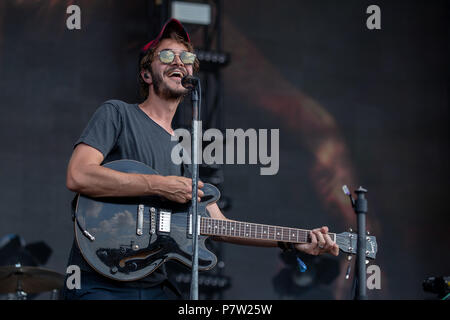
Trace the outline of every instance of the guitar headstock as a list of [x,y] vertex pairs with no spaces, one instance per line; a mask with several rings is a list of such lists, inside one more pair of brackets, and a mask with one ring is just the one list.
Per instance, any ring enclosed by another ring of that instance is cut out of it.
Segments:
[[[336,242],[339,246],[340,250],[347,253],[352,254],[357,254],[357,242],[358,236],[356,233],[348,232],[344,232],[336,235]],[[371,259],[375,259],[378,247],[377,246],[376,237],[367,235],[366,238],[366,257]]]

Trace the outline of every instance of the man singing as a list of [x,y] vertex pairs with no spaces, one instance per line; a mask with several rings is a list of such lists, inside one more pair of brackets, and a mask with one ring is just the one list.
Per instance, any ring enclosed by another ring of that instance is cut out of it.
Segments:
[[[76,143],[67,169],[67,186],[71,191],[91,197],[118,197],[156,195],[178,203],[185,203],[191,200],[192,192],[192,183],[186,166],[174,164],[171,158],[171,151],[177,142],[170,139],[174,135],[172,120],[179,104],[188,92],[181,84],[181,79],[198,71],[199,63],[196,57],[188,33],[178,20],[171,19],[164,26],[158,36],[143,47],[141,52],[139,82],[145,100],[139,104],[130,104],[117,100],[108,100],[99,107]],[[74,241],[69,259],[68,265],[78,265],[81,270],[81,289],[63,290],[63,299],[170,299],[175,297],[173,285],[168,282],[164,264],[145,278],[131,282],[122,282],[111,280],[94,271],[83,258],[80,251]],[[331,240],[326,226],[311,231],[311,243],[294,245],[296,249],[306,253],[316,255],[324,253],[338,255],[339,249],[336,243]],[[152,175],[125,173],[106,168],[102,164],[119,159],[127,159],[139,161],[155,169],[161,175]],[[243,240],[215,237],[212,239],[247,245],[275,247],[279,244],[275,241],[257,240]],[[227,219],[214,202],[206,208],[213,219]],[[203,195],[203,183],[199,180],[198,189],[199,200]]]

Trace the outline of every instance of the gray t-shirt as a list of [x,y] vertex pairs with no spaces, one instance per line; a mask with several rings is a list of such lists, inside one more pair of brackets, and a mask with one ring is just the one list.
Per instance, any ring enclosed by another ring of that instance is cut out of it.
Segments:
[[[125,159],[140,161],[151,167],[164,176],[172,175],[181,176],[189,176],[191,170],[186,166],[174,164],[171,158],[172,149],[179,142],[171,140],[171,135],[154,121],[135,104],[129,104],[119,100],[108,100],[97,109],[81,136],[74,145],[84,143],[100,151],[104,157],[103,164],[114,160]],[[82,271],[96,273],[84,260],[75,242],[74,242],[69,259],[69,264],[79,265]],[[144,283],[145,285],[152,286],[160,283],[167,278],[164,264],[147,277],[138,281],[140,286]],[[133,286],[132,282],[126,284]]]

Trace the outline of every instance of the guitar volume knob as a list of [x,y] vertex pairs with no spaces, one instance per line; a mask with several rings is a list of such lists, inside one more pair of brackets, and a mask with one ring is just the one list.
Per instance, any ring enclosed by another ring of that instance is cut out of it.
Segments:
[[131,262],[133,263],[129,263],[128,266],[127,265],[129,271],[136,271],[138,268],[138,266],[136,262]]

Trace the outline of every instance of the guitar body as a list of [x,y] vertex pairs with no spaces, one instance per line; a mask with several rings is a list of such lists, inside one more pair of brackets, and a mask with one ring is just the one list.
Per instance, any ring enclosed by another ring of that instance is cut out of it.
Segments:
[[[166,200],[160,197],[151,197],[91,198],[80,194],[77,199],[75,230],[76,241],[84,258],[92,268],[101,274],[109,278],[122,281],[131,281],[143,278],[150,274],[165,262],[169,260],[176,260],[191,268],[192,264],[192,237],[190,233],[190,209],[191,203],[179,204]],[[128,173],[157,174],[153,169],[142,163],[130,160],[118,160],[103,165],[114,170]],[[198,243],[198,263],[200,271],[212,269],[217,262],[216,256],[206,248],[205,243],[207,236],[199,236]],[[198,216],[209,217],[206,206],[218,200],[220,196],[219,189],[206,183],[202,189],[205,195],[198,204]],[[87,231],[91,238],[82,231]]]

